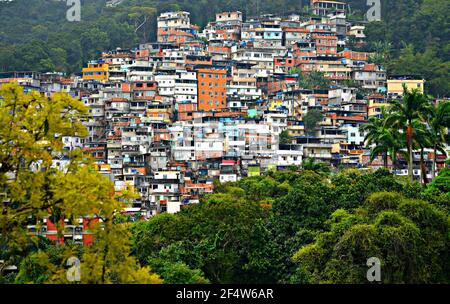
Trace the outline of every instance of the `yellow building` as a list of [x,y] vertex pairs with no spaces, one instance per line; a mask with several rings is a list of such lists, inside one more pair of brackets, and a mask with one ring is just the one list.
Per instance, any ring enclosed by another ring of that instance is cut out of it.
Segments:
[[382,112],[382,108],[388,109],[387,108],[389,105],[384,95],[376,93],[376,94],[369,95],[368,100],[368,117],[380,117]]
[[101,63],[93,62],[94,63],[89,63],[87,68],[83,68],[83,79],[86,80],[92,80],[105,81],[109,79],[109,65],[105,63]]
[[287,128],[290,136],[297,137],[306,135],[305,134],[305,130],[304,125],[291,125],[293,126],[288,126]]
[[388,96],[390,97],[403,96],[403,85],[406,85],[407,89],[410,90],[414,89],[418,89],[420,93],[424,94],[424,86],[425,80],[420,77],[408,75],[403,76],[394,76],[390,77],[387,81]]

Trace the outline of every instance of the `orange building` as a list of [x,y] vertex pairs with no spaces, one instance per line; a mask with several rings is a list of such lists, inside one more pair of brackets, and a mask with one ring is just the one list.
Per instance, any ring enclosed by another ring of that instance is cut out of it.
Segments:
[[109,64],[101,62],[90,62],[92,63],[88,63],[88,67],[82,69],[83,75],[83,79],[86,80],[90,80],[107,81],[109,77]]
[[346,51],[343,51],[338,54],[339,56],[344,58],[353,60],[358,61],[368,61],[369,59],[369,53],[363,52],[359,52],[348,50],[344,50]]
[[145,60],[149,58],[150,54],[149,50],[145,49],[140,49],[142,50],[137,50],[136,53],[136,59],[141,59]]
[[319,35],[315,35],[313,38],[315,42],[317,56],[336,56],[337,54],[337,36]]
[[216,55],[220,55],[227,58],[231,58],[231,47],[227,46],[223,46],[222,44],[218,45],[209,44],[208,47],[208,52],[210,56]]
[[219,68],[212,68],[201,68],[197,69],[198,91],[198,110],[210,111],[215,110],[222,109],[226,108],[227,78],[227,70]]
[[295,67],[295,62],[294,58],[275,57],[274,60],[274,71],[280,70],[286,73],[290,73],[288,72]]
[[179,103],[178,105],[177,103],[178,113],[178,120],[183,121],[189,121],[193,120],[193,112],[197,111],[197,104],[195,103]]
[[94,235],[92,231],[93,226],[100,223],[99,218],[95,217],[87,217],[80,219],[71,224],[68,222],[60,219],[60,233],[58,233],[58,228],[56,224],[51,221],[50,216],[44,220],[43,228],[38,233],[35,226],[31,226],[35,228],[33,232],[30,231],[32,235],[40,235],[44,236],[50,240],[60,243],[62,246],[67,240],[78,242],[86,246],[91,246],[94,240]]

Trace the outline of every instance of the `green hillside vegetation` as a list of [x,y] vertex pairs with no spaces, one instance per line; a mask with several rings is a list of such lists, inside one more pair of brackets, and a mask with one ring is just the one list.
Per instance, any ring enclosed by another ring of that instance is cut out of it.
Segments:
[[[381,260],[382,278],[383,283],[441,283],[449,281],[449,193],[436,189],[443,182],[436,178],[436,183],[425,188],[418,184],[396,178],[385,169],[374,172],[363,172],[355,170],[340,171],[333,176],[319,172],[309,171],[272,172],[268,176],[246,178],[236,183],[226,184],[218,187],[215,194],[203,197],[201,204],[191,206],[176,215],[166,214],[159,215],[146,222],[135,223],[132,227],[134,253],[142,265],[149,266],[167,281],[174,283],[199,282],[226,283],[366,283],[367,259],[376,256]],[[448,181],[448,174],[443,170],[442,177]]]

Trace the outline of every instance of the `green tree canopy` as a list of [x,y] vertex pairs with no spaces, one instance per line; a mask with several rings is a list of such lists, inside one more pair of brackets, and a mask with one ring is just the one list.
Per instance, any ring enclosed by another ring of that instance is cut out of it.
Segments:
[[[41,247],[40,238],[29,233],[27,226],[31,221],[39,230],[43,217],[48,217],[57,227],[57,239],[63,238],[63,224],[66,219],[71,223],[76,222],[80,216],[98,219],[90,228],[94,238],[94,244],[76,256],[81,257],[82,283],[158,283],[162,281],[146,267],[142,268],[130,254],[130,232],[125,224],[116,225],[112,223],[116,215],[124,206],[124,200],[132,198],[133,194],[126,190],[120,200],[114,195],[114,188],[110,181],[95,170],[92,162],[81,154],[81,150],[67,151],[63,149],[62,136],[84,137],[87,132],[81,121],[87,117],[87,108],[79,101],[64,93],[57,93],[50,99],[35,91],[25,94],[19,84],[5,84],[0,87],[0,191],[3,207],[0,217],[0,259],[5,261],[6,265],[19,265],[18,282],[46,283],[51,282],[67,283],[65,263],[68,257],[74,254],[71,246],[64,246],[57,259]],[[54,156],[68,154],[69,160],[65,170],[60,170],[53,166]]]

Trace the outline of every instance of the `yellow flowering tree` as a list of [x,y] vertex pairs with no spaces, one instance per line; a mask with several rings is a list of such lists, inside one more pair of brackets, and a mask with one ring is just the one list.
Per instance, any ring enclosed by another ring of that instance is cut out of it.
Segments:
[[[114,218],[119,214],[127,199],[133,198],[131,191],[125,191],[120,199],[115,195],[112,183],[96,171],[94,165],[80,150],[64,151],[62,137],[67,136],[83,137],[87,135],[87,131],[82,122],[88,116],[88,110],[82,103],[66,94],[58,93],[49,98],[37,92],[24,93],[23,88],[16,84],[5,84],[0,89],[0,197],[1,201],[0,224],[0,260],[4,260],[3,265],[16,265],[20,268],[14,282],[25,283],[67,283],[67,269],[66,262],[69,257],[77,254],[81,262],[81,283],[162,283],[160,279],[147,268],[142,268],[130,253],[130,236],[126,224],[114,224]],[[65,219],[71,221],[86,216],[98,219],[97,223],[91,227],[94,237],[93,245],[77,251],[71,244],[63,245],[55,244],[57,253],[47,252],[38,245],[43,239],[30,234],[27,229],[27,224],[31,221],[35,223],[46,216],[51,216],[53,222],[57,224],[59,238],[62,234],[63,227],[59,224]],[[56,156],[65,153],[70,159],[64,170],[56,169],[52,162]],[[0,267],[0,280],[3,275]]]

